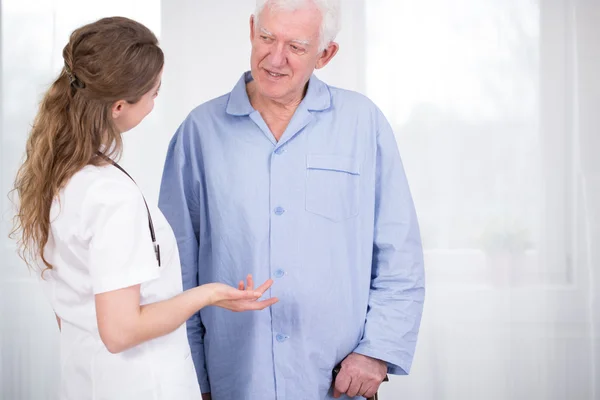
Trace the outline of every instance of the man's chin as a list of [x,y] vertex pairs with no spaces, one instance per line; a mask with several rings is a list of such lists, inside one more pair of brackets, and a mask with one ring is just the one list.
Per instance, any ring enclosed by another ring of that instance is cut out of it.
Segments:
[[274,100],[280,99],[285,97],[286,92],[286,88],[282,85],[274,84],[269,82],[265,84],[258,84],[258,92],[262,97]]

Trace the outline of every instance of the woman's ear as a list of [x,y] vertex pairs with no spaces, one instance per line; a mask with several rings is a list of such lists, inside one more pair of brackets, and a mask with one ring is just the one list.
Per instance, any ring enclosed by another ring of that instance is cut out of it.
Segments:
[[112,105],[111,111],[113,119],[117,119],[121,116],[123,111],[125,107],[126,101],[122,100],[119,100]]

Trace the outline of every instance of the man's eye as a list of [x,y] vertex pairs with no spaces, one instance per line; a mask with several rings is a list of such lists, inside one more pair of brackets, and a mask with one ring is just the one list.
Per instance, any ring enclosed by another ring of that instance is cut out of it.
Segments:
[[306,50],[303,48],[296,45],[290,45],[291,49],[296,53],[300,53],[299,54],[305,53]]

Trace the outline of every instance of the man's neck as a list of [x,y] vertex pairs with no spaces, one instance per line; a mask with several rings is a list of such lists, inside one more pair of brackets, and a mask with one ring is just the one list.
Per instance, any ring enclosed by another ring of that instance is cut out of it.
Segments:
[[248,97],[253,108],[258,111],[269,128],[277,141],[280,139],[299,105],[303,100],[304,92],[292,99],[284,101],[278,101],[261,96],[256,89],[256,83],[253,80],[246,85]]

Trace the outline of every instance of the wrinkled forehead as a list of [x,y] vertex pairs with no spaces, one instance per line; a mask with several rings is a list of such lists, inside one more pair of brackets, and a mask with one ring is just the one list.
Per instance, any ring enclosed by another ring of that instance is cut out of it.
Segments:
[[[314,42],[308,39],[292,38],[288,38],[284,35],[280,35],[284,41],[292,42],[295,43],[307,46]],[[278,36],[264,28],[260,28],[260,34],[265,35],[274,38],[278,38],[276,37]]]
[[285,40],[304,41],[314,41],[319,38],[322,18],[319,9],[313,6],[305,6],[294,10],[278,7],[270,7],[266,6],[261,12],[257,21],[257,26],[260,32]]

